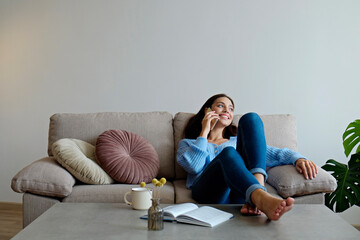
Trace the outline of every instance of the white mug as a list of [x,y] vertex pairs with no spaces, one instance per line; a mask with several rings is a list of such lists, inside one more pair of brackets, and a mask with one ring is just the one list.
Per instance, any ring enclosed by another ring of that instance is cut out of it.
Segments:
[[[133,209],[140,210],[145,210],[149,209],[152,204],[151,197],[152,199],[152,192],[149,190],[145,188],[132,188],[130,192],[125,193],[124,198],[125,203],[132,206]],[[132,200],[130,203],[127,199],[127,195],[128,195],[131,194],[131,198]]]

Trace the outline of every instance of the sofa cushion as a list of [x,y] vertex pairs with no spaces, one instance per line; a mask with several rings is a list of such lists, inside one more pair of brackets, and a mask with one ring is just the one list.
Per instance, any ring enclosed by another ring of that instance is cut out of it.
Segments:
[[311,180],[306,180],[303,175],[298,172],[294,166],[290,165],[282,165],[284,166],[279,166],[268,169],[268,178],[267,182],[276,189],[279,195],[285,198],[292,196],[300,196],[309,194],[320,193],[328,193],[332,192],[336,189],[337,185],[336,179],[330,174],[321,168],[317,166],[318,172],[317,176]]
[[182,179],[180,180],[176,180],[173,182],[174,186],[175,194],[175,202],[176,204],[180,203],[184,203],[189,202],[197,203],[192,197],[192,193],[190,189],[186,188],[186,180]]
[[[131,191],[131,189],[135,187],[139,187],[139,185],[129,184],[112,184],[108,185],[75,185],[71,194],[62,200],[62,202],[88,202],[95,203],[93,202],[108,203],[124,203],[124,196],[126,192]],[[161,188],[161,204],[173,204],[175,199],[174,192],[174,188],[172,182],[168,182]]]
[[159,159],[157,153],[151,144],[144,138],[134,133],[122,130],[107,130],[98,137],[96,144],[96,156],[100,164],[103,168],[112,178],[121,183],[134,184],[142,182],[150,182],[157,175],[159,168]]
[[114,182],[112,178],[99,166],[95,159],[95,147],[87,142],[81,140],[75,139],[64,138],[59,140],[54,143],[52,147],[52,151],[56,160],[74,176],[75,178],[84,183],[91,184],[110,184]]
[[13,177],[11,184],[11,188],[15,191],[21,193],[27,192],[31,193],[45,196],[60,197],[65,197],[69,195],[72,191],[75,181],[74,177],[65,169],[58,164],[56,160],[52,157],[47,157],[36,161],[32,163],[23,169]]
[[58,140],[64,138],[70,138],[79,139],[95,145],[98,136],[108,129],[120,129],[135,133],[143,137],[149,141],[155,149],[158,154],[160,162],[160,167],[158,177],[164,177],[167,179],[171,179],[175,178],[174,155],[173,117],[171,113],[155,111],[156,112],[110,112],[88,113],[58,113],[51,116],[50,120],[49,131],[48,152],[49,156],[53,156],[51,149],[53,143]]
[[[186,188],[186,180],[182,179],[183,180],[177,180],[173,181],[173,183],[175,191],[175,202],[176,204],[189,202],[198,203],[192,198],[192,194],[191,190]],[[279,197],[280,197],[277,192],[272,186],[267,183],[265,183],[265,185],[267,192],[274,196]]]

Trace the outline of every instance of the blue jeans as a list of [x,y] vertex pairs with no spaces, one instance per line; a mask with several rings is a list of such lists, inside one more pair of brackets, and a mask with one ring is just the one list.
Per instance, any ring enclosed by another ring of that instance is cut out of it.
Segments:
[[263,123],[259,116],[255,113],[247,113],[239,120],[237,138],[237,145],[236,149],[232,147],[227,147],[215,158],[211,162],[205,169],[200,177],[194,183],[192,187],[192,195],[193,199],[200,203],[215,204],[238,203],[251,203],[251,193],[258,188],[266,190],[257,180],[253,174],[260,173],[264,175],[265,179],[267,178],[266,169],[266,144]]

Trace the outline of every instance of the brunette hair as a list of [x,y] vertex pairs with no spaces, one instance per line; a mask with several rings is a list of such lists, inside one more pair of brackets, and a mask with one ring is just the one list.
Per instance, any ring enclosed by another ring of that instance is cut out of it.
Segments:
[[[200,135],[202,128],[202,121],[205,115],[205,109],[207,108],[211,108],[212,104],[216,101],[215,100],[221,97],[225,97],[229,99],[232,103],[233,107],[234,106],[234,102],[233,101],[230,97],[225,94],[216,94],[208,99],[200,109],[196,115],[189,119],[184,131],[184,138],[191,139],[195,139]],[[228,139],[232,136],[236,136],[237,132],[237,127],[233,124],[231,124],[225,128],[223,133],[224,137]]]

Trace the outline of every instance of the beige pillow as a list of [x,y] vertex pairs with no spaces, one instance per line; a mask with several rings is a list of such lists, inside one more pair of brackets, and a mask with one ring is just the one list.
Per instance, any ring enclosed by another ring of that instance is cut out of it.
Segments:
[[279,195],[285,198],[292,196],[299,196],[316,193],[328,193],[332,192],[336,189],[337,185],[336,179],[330,174],[318,166],[318,174],[314,179],[310,180],[306,180],[303,175],[299,173],[293,165],[282,165],[284,166],[279,166],[268,169],[267,174],[268,174],[268,178],[267,182],[276,189]]
[[53,157],[47,157],[32,163],[23,169],[13,177],[11,184],[11,188],[16,192],[22,193],[27,192],[40,195],[58,197],[65,197],[69,195],[72,191],[75,181],[74,177],[65,169],[59,165]]
[[92,145],[84,141],[76,139],[65,138],[57,141],[52,145],[52,152],[56,160],[65,168],[77,179],[82,182],[89,184],[110,184],[114,182],[112,178],[101,168],[95,160],[95,147]]

